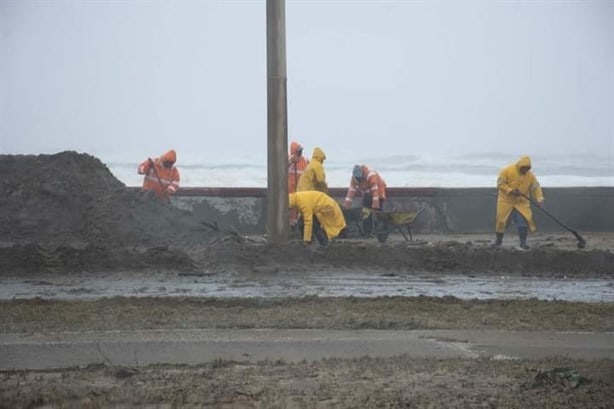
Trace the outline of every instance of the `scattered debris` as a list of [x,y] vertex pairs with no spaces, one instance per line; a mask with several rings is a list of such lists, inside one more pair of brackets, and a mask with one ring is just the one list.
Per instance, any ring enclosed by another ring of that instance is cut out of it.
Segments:
[[535,376],[532,385],[534,387],[555,386],[559,386],[565,389],[574,389],[582,385],[590,383],[590,379],[582,376],[574,369],[570,367],[559,367],[545,371],[539,370]]

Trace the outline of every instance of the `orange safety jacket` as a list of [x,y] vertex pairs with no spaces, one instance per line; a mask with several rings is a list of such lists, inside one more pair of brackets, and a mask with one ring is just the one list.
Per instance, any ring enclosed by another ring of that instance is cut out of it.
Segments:
[[[170,150],[158,158],[153,159],[153,167],[148,159],[142,162],[137,169],[137,173],[144,175],[142,190],[151,190],[155,192],[157,197],[162,199],[167,198],[179,189],[180,176],[177,167],[173,165],[176,161],[176,154],[174,150]],[[163,166],[164,161],[174,163],[170,169]]]
[[366,166],[362,164],[361,168],[363,177],[361,181],[359,182],[352,176],[350,180],[350,185],[344,202],[344,206],[347,207],[351,206],[351,202],[355,195],[357,190],[360,190],[362,194],[370,194],[372,197],[372,209],[380,209],[380,200],[386,200],[386,184],[382,177],[375,171],[370,169]]
[[298,182],[303,174],[305,169],[309,163],[309,160],[304,156],[297,157],[296,154],[303,147],[297,142],[293,141],[291,144],[291,148],[289,157],[288,162],[288,193],[295,193],[297,189]]

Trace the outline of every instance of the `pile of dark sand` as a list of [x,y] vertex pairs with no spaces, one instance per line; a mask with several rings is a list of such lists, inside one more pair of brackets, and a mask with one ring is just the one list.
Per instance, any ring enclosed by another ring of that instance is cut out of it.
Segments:
[[28,244],[115,247],[138,245],[183,245],[191,243],[201,243],[210,232],[190,213],[173,207],[160,201],[148,194],[127,189],[125,185],[114,177],[105,164],[91,155],[72,152],[63,152],[51,155],[0,155],[0,240],[6,244]]

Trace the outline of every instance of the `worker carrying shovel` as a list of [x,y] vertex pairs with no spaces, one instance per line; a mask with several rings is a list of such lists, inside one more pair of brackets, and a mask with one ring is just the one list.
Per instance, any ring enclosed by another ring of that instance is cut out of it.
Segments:
[[515,163],[504,168],[499,174],[497,181],[498,194],[496,218],[496,237],[495,246],[501,245],[508,218],[511,216],[518,229],[520,245],[522,249],[529,249],[527,242],[528,231],[534,232],[537,229],[533,220],[530,203],[533,202],[540,207],[542,207],[544,199],[543,193],[535,175],[531,170],[531,162],[529,156],[524,156]]
[[170,200],[170,196],[176,193],[179,187],[180,176],[177,167],[175,166],[176,158],[176,151],[170,150],[160,157],[153,159],[149,158],[141,163],[137,169],[137,173],[144,175],[142,191],[153,191],[160,200]]

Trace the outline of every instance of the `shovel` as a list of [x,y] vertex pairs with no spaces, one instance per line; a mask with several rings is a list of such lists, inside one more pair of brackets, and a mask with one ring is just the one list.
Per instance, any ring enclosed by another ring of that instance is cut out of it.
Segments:
[[148,157],[148,160],[155,175],[160,185],[162,191],[166,199],[166,201],[170,202],[170,197],[169,197],[165,187],[160,178],[158,174],[154,163],[152,159]]
[[576,238],[578,240],[577,247],[581,249],[585,248],[586,242],[584,238],[576,231],[568,227],[560,221],[553,215],[546,210],[530,197],[526,195],[521,193],[522,196],[528,200],[534,205],[544,212],[547,215],[551,218],[562,227],[572,233]]

